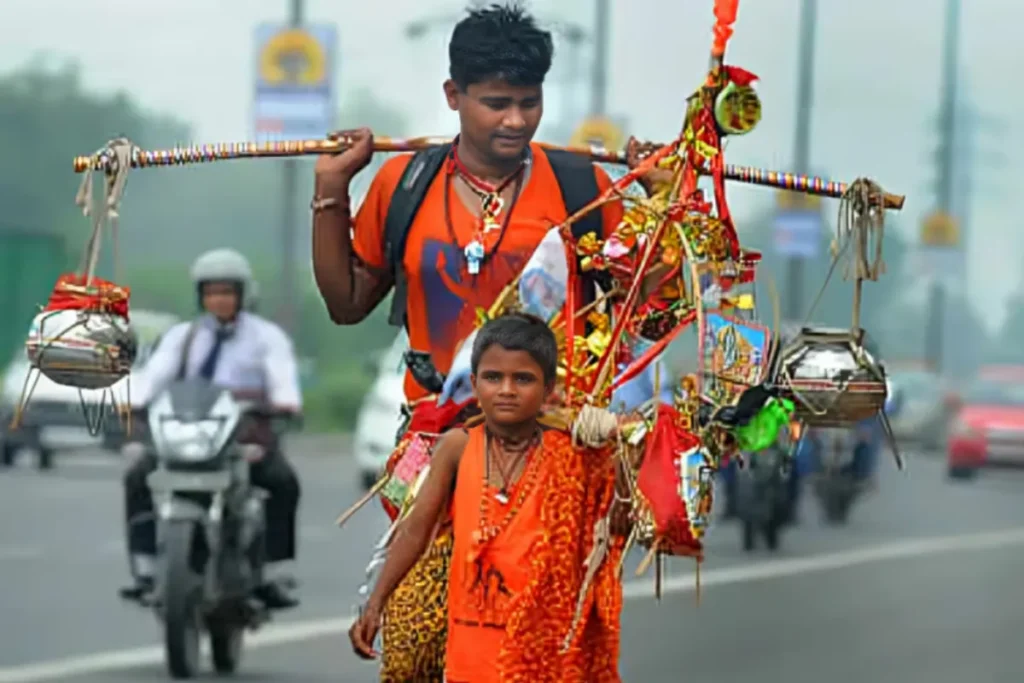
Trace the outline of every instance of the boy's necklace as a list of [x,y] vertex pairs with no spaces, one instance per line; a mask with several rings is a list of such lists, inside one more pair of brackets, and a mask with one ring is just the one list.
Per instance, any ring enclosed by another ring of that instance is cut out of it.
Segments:
[[486,478],[490,484],[490,465],[493,457],[501,480],[501,485],[499,490],[495,495],[496,500],[503,505],[507,504],[509,500],[508,492],[513,483],[513,479],[520,465],[539,444],[540,438],[539,430],[527,439],[517,443],[511,444],[499,437],[488,439],[488,446],[486,452]]
[[[524,503],[529,494],[532,490],[539,475],[542,457],[534,457],[528,459],[514,499],[508,507],[504,516],[497,524],[490,524],[490,515],[491,497],[488,493],[489,483],[489,472],[484,472],[480,499],[479,520],[479,527],[472,533],[472,548],[467,559],[471,562],[475,562],[480,556],[485,546],[504,531],[509,525]],[[490,435],[485,432],[485,454],[489,449]]]

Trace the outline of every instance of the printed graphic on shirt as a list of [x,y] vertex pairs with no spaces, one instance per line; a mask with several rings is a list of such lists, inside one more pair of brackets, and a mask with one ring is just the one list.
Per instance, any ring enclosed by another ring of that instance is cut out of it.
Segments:
[[430,303],[424,307],[430,349],[450,348],[474,329],[477,308],[489,308],[506,285],[513,280],[530,256],[532,245],[526,245],[517,251],[501,251],[491,256],[485,267],[486,274],[472,276],[467,273],[462,255],[457,245],[445,240],[426,238],[423,242],[420,280],[422,287],[422,301]]

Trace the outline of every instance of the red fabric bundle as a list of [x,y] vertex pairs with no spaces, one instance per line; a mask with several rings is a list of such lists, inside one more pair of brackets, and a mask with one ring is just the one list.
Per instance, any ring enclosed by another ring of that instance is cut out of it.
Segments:
[[59,277],[52,291],[45,311],[77,310],[101,312],[116,315],[128,319],[130,288],[120,286],[94,276],[87,286],[84,276],[72,273],[65,273]]
[[[455,403],[451,400],[442,406],[438,406],[436,400],[419,402],[414,409],[408,426],[400,441],[404,441],[410,434],[418,433],[431,434],[440,434],[456,426],[460,415],[475,399],[461,403]],[[389,458],[384,469],[389,473],[393,471],[405,449],[398,446]],[[385,511],[392,521],[396,520],[400,511],[389,501],[381,496],[381,501]]]
[[701,550],[701,542],[693,536],[686,504],[680,495],[681,479],[679,458],[685,453],[700,445],[699,438],[680,427],[680,416],[674,407],[662,404],[658,408],[653,430],[648,437],[646,450],[637,481],[640,492],[652,513],[656,538],[661,539],[662,549],[665,553],[686,555]]

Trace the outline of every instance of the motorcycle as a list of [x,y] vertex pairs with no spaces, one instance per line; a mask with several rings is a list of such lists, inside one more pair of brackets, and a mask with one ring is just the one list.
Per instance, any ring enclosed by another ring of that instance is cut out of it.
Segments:
[[[877,416],[862,421],[848,428],[831,427],[810,429],[798,445],[798,458],[811,462],[813,471],[813,485],[826,521],[832,524],[845,524],[854,503],[861,494],[873,486],[876,459],[887,442],[890,448],[896,448],[887,427],[887,421]],[[887,379],[887,396],[884,408],[886,416],[897,416],[902,408],[903,401],[902,392]]]
[[832,524],[846,524],[854,502],[866,487],[867,478],[863,472],[859,472],[858,449],[872,447],[858,435],[860,428],[822,428],[810,430],[807,439],[807,446],[812,448],[816,471],[813,476],[813,487],[822,509],[826,521]]
[[159,466],[146,479],[153,496],[157,531],[157,561],[155,587],[150,604],[163,624],[166,661],[170,675],[176,679],[195,678],[200,667],[200,643],[205,631],[209,638],[213,667],[218,674],[233,674],[241,659],[244,631],[257,629],[270,618],[266,607],[252,597],[254,589],[263,584],[265,531],[263,492],[249,485],[249,464],[260,460],[266,452],[259,444],[239,444],[239,434],[255,418],[267,419],[276,433],[281,431],[280,417],[259,409],[259,404],[236,399],[230,392],[198,379],[178,380],[156,396],[149,408],[148,429]]
[[736,472],[736,512],[741,524],[743,549],[749,552],[755,548],[759,536],[763,537],[766,547],[772,551],[777,550],[780,540],[780,533],[790,517],[791,493],[789,483],[792,466],[788,449],[781,442],[748,457],[744,467]]

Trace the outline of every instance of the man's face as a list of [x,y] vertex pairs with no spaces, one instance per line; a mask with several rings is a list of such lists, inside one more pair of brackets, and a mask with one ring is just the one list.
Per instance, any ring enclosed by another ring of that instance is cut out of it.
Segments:
[[545,382],[542,368],[527,352],[507,350],[499,345],[491,345],[481,356],[476,373],[471,380],[481,409],[491,422],[504,426],[521,425],[535,419],[539,416],[551,389]]
[[202,304],[204,309],[219,320],[228,321],[234,318],[240,307],[237,285],[231,282],[207,282],[202,285]]
[[445,81],[444,88],[450,108],[460,114],[461,136],[469,141],[475,149],[497,163],[520,159],[540,124],[543,111],[542,86],[513,86],[500,79],[492,79],[471,85],[463,93],[452,80]]

